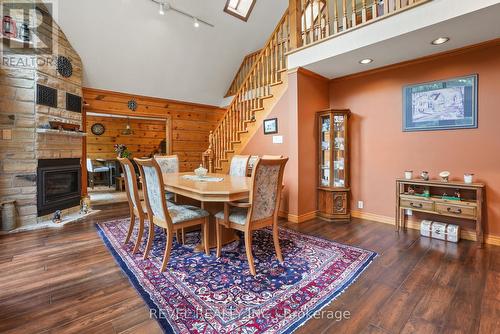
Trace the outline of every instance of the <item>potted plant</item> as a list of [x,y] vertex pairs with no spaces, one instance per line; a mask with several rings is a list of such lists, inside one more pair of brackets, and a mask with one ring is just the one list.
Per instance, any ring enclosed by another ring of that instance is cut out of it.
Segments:
[[133,154],[129,151],[128,150],[126,145],[122,144],[115,144],[114,147],[115,152],[117,153],[119,158],[130,158],[132,155]]

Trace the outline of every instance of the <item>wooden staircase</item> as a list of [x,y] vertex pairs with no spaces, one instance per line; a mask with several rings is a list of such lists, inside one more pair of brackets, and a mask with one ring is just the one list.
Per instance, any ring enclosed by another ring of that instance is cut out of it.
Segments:
[[289,49],[289,18],[287,10],[263,48],[255,59],[254,63],[237,91],[223,118],[214,131],[210,133],[208,150],[203,153],[203,164],[211,172],[227,172],[229,165],[232,156],[239,153],[259,128],[260,124],[272,110],[275,104],[286,90],[287,86],[287,72],[286,54]]

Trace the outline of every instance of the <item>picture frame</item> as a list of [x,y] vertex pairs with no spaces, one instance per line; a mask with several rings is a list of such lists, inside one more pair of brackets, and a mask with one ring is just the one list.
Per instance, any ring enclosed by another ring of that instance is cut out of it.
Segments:
[[267,119],[263,121],[263,125],[264,133],[265,135],[272,134],[277,134],[278,132],[278,120],[277,118],[273,118],[271,119]]
[[478,75],[474,74],[466,76],[443,80],[410,85],[403,87],[403,132],[442,130],[478,128]]

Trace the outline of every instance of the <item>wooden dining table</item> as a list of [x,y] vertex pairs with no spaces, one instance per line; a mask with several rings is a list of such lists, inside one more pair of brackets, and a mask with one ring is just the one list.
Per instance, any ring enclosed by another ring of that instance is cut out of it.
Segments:
[[[210,213],[209,236],[210,248],[216,247],[216,227],[214,215],[218,212],[223,210],[225,202],[244,200],[249,198],[251,179],[250,177],[231,176],[226,174],[209,173],[206,179],[201,181],[188,179],[185,178],[186,175],[194,176],[194,173],[162,173],[166,191],[178,194],[177,199],[180,204],[192,204],[192,200],[201,202],[201,207]],[[234,230],[222,227],[222,243],[227,244],[239,239]],[[211,181],[210,178],[222,178],[220,182]],[[197,249],[203,249],[202,245],[198,245]]]

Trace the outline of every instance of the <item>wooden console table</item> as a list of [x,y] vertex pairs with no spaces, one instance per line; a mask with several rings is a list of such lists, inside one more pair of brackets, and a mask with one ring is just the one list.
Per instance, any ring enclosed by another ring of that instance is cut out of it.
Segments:
[[[444,182],[437,180],[426,181],[417,179],[410,180],[402,179],[396,179],[396,230],[406,229],[405,210],[410,210],[444,217],[470,220],[475,222],[476,239],[479,247],[483,246],[483,224],[485,224],[484,210],[483,209],[485,194],[485,185],[480,183],[467,184],[460,182]],[[454,196],[456,191],[460,192],[461,200],[442,199],[445,192],[448,196]],[[429,189],[429,197],[425,197],[421,195],[423,189]],[[416,194],[413,194],[409,191],[412,187]]]

